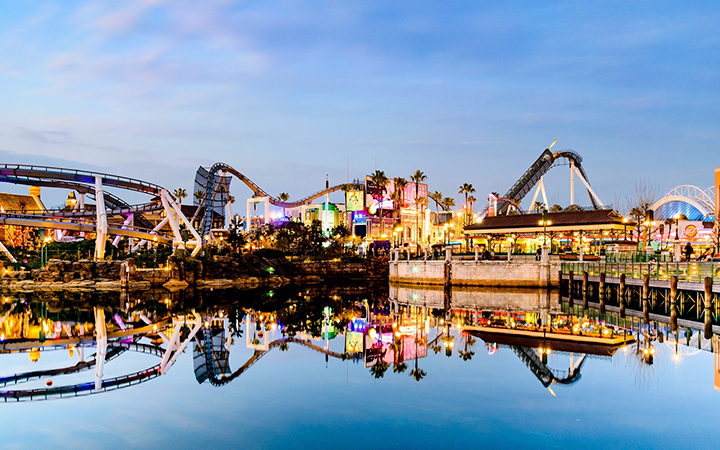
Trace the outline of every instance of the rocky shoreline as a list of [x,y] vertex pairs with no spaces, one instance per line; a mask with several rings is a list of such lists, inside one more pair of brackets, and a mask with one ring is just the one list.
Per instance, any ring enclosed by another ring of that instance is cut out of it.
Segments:
[[248,255],[240,259],[229,257],[217,257],[210,259],[192,259],[171,257],[165,267],[153,269],[138,268],[132,258],[120,261],[94,261],[86,260],[76,261],[50,260],[46,268],[29,270],[13,270],[0,264],[0,288],[6,290],[73,290],[140,291],[160,288],[175,291],[190,287],[200,289],[229,289],[267,287],[277,287],[289,284],[313,284],[328,279],[366,280],[379,281],[387,280],[387,262],[372,260],[357,262],[330,261],[326,262],[291,262],[284,258],[265,258]]

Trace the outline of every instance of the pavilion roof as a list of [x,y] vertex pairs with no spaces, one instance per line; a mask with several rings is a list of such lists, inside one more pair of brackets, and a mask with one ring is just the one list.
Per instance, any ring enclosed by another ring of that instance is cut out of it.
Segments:
[[[626,227],[630,228],[634,226],[634,222],[623,223],[623,217],[618,215],[611,209],[548,213],[548,219],[550,223],[547,227],[547,231],[568,231],[622,229]],[[520,233],[524,232],[531,233],[543,232],[544,228],[540,223],[543,218],[541,213],[529,214],[503,215],[484,218],[481,222],[469,225],[463,230],[467,234],[489,234]]]

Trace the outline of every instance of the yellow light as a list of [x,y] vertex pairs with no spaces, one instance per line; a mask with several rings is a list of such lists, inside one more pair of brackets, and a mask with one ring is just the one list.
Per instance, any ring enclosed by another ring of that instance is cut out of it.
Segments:
[[541,347],[538,348],[538,353],[542,354],[544,351],[545,350]]
[[204,326],[205,328],[209,328],[210,326],[210,325],[209,321],[205,321]]
[[680,360],[680,355],[677,353],[675,353],[673,357],[674,361],[677,362]]
[[627,346],[623,346],[622,349],[622,350],[625,354],[626,352],[627,354],[628,348]]
[[158,328],[156,324],[153,324],[153,331],[156,332]]

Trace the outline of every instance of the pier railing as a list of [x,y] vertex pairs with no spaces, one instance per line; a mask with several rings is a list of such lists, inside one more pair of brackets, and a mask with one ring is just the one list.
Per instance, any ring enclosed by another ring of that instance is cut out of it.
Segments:
[[692,282],[703,282],[706,277],[720,281],[720,263],[714,262],[654,262],[648,263],[628,262],[606,263],[589,262],[581,263],[561,263],[561,273],[565,275],[570,273],[579,274],[586,272],[591,276],[598,276],[603,273],[608,277],[620,277],[623,273],[626,278],[635,278],[640,279],[647,275],[651,279],[668,280],[675,275],[679,281]]

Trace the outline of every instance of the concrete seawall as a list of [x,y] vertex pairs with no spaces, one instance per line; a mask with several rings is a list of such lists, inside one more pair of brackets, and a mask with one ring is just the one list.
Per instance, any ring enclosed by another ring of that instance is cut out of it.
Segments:
[[529,262],[501,261],[464,261],[460,260],[444,261],[434,261],[413,260],[409,261],[391,261],[389,267],[389,282],[419,285],[437,285],[444,286],[446,282],[446,264],[450,265],[449,285],[455,286],[544,288],[558,285],[558,276],[560,268],[559,262],[542,263],[533,261]]

